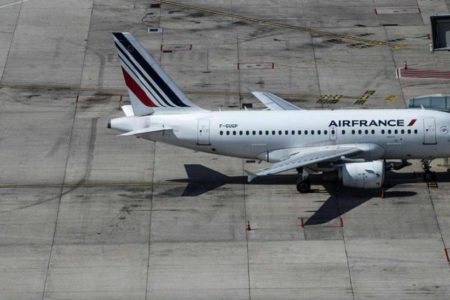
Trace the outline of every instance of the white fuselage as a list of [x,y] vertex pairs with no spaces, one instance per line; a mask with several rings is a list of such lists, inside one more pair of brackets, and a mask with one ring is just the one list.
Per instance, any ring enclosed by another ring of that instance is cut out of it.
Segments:
[[173,130],[142,135],[146,139],[163,142],[200,151],[243,158],[260,159],[273,162],[285,159],[289,149],[336,144],[375,144],[380,149],[372,159],[398,159],[450,157],[450,114],[438,111],[414,109],[398,109],[394,110],[306,110],[284,111],[224,111],[183,114],[165,114],[140,117],[129,117],[114,119],[111,124],[113,128],[123,131],[135,130],[160,124]]

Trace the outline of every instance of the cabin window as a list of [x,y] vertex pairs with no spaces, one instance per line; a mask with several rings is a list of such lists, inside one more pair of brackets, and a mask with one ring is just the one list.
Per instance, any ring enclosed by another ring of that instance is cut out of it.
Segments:
[[366,129],[365,132],[366,135],[370,132]]
[[352,134],[355,134],[355,130],[352,130]]
[[331,130],[331,134],[334,135],[335,135],[335,130]]
[[273,130],[272,133],[272,135],[276,135],[276,131]]
[[381,134],[385,134],[385,130],[383,128],[381,131]]
[[285,135],[289,135],[289,131],[287,129],[285,132]]
[[394,134],[398,134],[398,130],[396,128],[394,131]]
[[371,131],[372,134],[375,134],[375,130],[373,128]]
[[279,135],[282,135],[282,131],[280,129],[278,132]]
[[256,135],[256,131],[252,131],[252,135]]
[[415,128],[414,133],[417,134],[418,132],[417,128],[416,130]]
[[311,135],[314,135],[315,133],[315,131],[313,130],[311,130]]
[[328,131],[326,130],[324,130],[324,135],[327,135],[328,133]]
[[293,135],[295,135],[295,130],[292,130],[291,133]]
[[362,134],[362,130],[358,130],[358,134]]
[[223,131],[220,131],[220,135],[223,135]]
[[401,134],[404,134],[405,132],[405,130],[403,128],[401,131]]
[[263,133],[264,132],[260,130],[259,133],[259,135],[262,135]]
[[305,130],[304,133],[304,135],[308,135],[308,130]]
[[265,132],[266,135],[269,135],[269,131],[267,129]]
[[301,130],[299,130],[297,131],[298,135],[301,135]]
[[387,131],[389,135],[390,133],[391,135],[392,131],[390,129]]
[[236,135],[236,131],[233,131],[233,135]]
[[409,134],[411,134],[411,129],[408,129],[407,132]]
[[226,135],[229,135],[231,133],[228,131],[226,131]]
[[342,135],[345,135],[345,130],[343,130],[341,131]]

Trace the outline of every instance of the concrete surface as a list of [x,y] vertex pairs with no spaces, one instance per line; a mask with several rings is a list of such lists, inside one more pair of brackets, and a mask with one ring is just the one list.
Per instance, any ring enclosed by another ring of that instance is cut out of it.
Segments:
[[[111,35],[111,31],[131,31],[140,39],[181,87],[200,105],[212,109],[239,109],[244,102],[261,109],[262,105],[248,94],[248,89],[270,90],[305,108],[381,107],[386,108],[404,108],[408,97],[438,92],[449,93],[450,82],[445,80],[397,79],[394,72],[406,62],[413,68],[450,70],[450,57],[447,52],[429,53],[429,15],[449,10],[447,1],[384,0],[370,1],[230,1],[179,1],[185,4],[206,6],[217,13],[164,4],[159,8],[150,8],[150,1],[102,0],[32,0],[26,1],[0,0],[0,160],[0,299],[441,299],[450,298],[450,270],[445,251],[450,245],[450,178],[440,160],[433,163],[439,181],[437,189],[423,182],[419,162],[387,177],[388,188],[382,198],[379,192],[360,192],[315,180],[312,194],[299,195],[294,187],[295,177],[290,173],[246,184],[244,170],[261,168],[257,162],[204,154],[132,138],[121,138],[106,128],[108,119],[121,115],[120,106],[127,98]],[[410,12],[419,7],[421,13],[393,14],[375,14],[375,8],[407,8]],[[175,45],[193,49],[164,53],[159,49]],[[354,104],[368,90],[376,92],[363,103]],[[318,100],[327,96],[340,96],[336,104]],[[162,33],[147,33],[147,27],[162,28]],[[275,67],[251,69],[251,64]],[[249,17],[264,18],[264,23],[252,21]]]

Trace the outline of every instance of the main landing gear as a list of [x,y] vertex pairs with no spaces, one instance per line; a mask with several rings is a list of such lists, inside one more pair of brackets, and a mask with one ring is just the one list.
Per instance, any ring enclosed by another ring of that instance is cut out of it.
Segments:
[[298,168],[297,171],[299,172],[297,181],[296,186],[299,193],[307,193],[311,191],[311,184],[309,178],[308,180],[309,175],[307,171],[306,170],[302,168]]

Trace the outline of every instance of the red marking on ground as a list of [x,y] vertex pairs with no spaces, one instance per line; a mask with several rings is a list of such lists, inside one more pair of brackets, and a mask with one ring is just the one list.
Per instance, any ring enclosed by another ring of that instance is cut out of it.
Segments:
[[429,78],[446,79],[450,79],[450,71],[443,71],[435,70],[423,69],[401,68],[400,68],[398,73],[402,79],[402,77],[409,78]]

